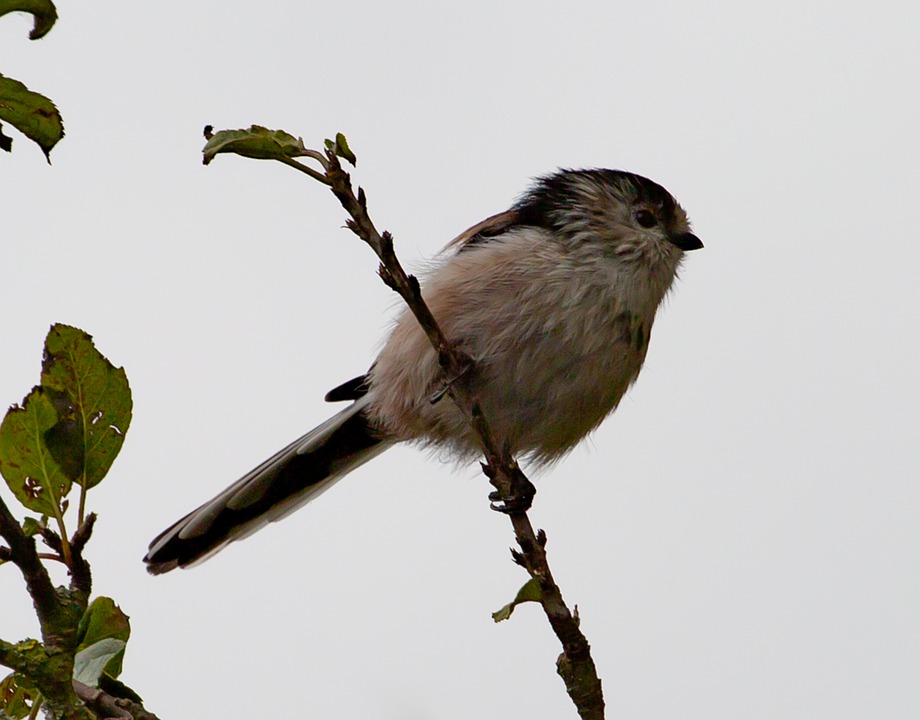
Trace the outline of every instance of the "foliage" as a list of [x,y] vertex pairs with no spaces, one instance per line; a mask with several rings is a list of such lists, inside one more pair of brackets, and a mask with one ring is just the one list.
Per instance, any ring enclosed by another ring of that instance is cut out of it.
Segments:
[[[0,120],[8,122],[30,139],[37,143],[50,163],[50,152],[64,134],[62,118],[57,108],[49,98],[30,90],[22,82],[0,75]],[[57,18],[57,11],[51,0],[0,0],[0,16],[12,12],[27,12],[33,14],[36,22],[28,38],[35,40],[42,38],[50,31]],[[0,123],[0,149],[10,152],[12,148],[12,139],[4,134]]]
[[[58,323],[50,328],[45,344],[40,382],[20,404],[11,407],[0,425],[0,472],[21,506],[35,513],[18,524],[0,500],[0,534],[10,547],[0,546],[0,564],[16,564],[24,575],[39,618],[43,640],[26,639],[13,644],[0,639],[0,662],[15,671],[0,682],[0,718],[34,717],[43,705],[56,717],[92,717],[86,703],[105,694],[138,700],[138,696],[115,680],[121,673],[125,647],[130,635],[129,619],[110,598],[98,597],[90,602],[91,576],[82,550],[89,539],[96,515],[85,513],[87,492],[105,478],[122,445],[131,421],[132,401],[126,374],[101,355],[86,332]],[[63,562],[71,577],[70,587],[52,587],[44,562]],[[74,535],[68,536],[66,528],[70,506],[69,497],[75,486],[81,488]],[[34,543],[39,536],[53,552],[39,554]]]

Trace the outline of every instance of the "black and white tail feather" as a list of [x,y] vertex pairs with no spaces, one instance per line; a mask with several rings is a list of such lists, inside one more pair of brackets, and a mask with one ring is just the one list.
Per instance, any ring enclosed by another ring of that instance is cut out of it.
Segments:
[[149,572],[157,574],[202,562],[232,542],[245,538],[271,522],[278,521],[319,495],[348,473],[392,446],[392,441],[381,438],[369,424],[363,411],[368,402],[365,396],[275,454],[218,495],[172,525],[153,540],[145,559]]

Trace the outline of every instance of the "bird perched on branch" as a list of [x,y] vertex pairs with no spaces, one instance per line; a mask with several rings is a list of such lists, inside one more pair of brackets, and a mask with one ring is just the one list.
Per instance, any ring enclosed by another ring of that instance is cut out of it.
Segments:
[[[656,310],[672,285],[685,252],[703,247],[679,204],[661,185],[638,175],[614,169],[563,170],[539,179],[508,211],[488,218],[455,238],[423,285],[422,295],[447,338],[474,362],[464,381],[478,400],[497,445],[539,464],[559,459],[602,422],[634,382],[645,359]],[[443,391],[446,380],[428,338],[409,312],[403,312],[369,372],[328,392],[327,401],[350,401],[349,406],[283,449],[216,496],[169,527],[151,542],[145,561],[154,575],[199,562],[313,499],[352,470],[399,442],[413,442],[446,450],[461,460],[481,454],[479,441],[467,418]]]

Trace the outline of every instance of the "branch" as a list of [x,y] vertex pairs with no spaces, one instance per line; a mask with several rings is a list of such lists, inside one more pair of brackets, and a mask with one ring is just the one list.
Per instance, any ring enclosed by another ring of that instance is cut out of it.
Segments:
[[27,660],[17,646],[1,639],[0,640],[0,664],[14,670],[25,666]]
[[71,539],[72,562],[71,573],[71,590],[81,594],[82,605],[86,606],[91,592],[92,583],[90,566],[83,556],[83,551],[90,538],[97,517],[96,513],[89,513]]
[[[89,594],[89,566],[82,557],[82,550],[91,530],[93,517],[89,517],[74,537],[79,543],[80,552],[70,555],[78,570],[71,569],[73,578],[70,589],[54,587],[37,551],[34,538],[26,536],[21,527],[0,497],[0,534],[9,545],[5,554],[22,572],[39,620],[43,643],[27,640],[15,645],[0,640],[0,662],[29,677],[39,689],[52,716],[68,720],[89,720],[89,713],[76,699],[71,684],[79,621],[85,611]],[[58,553],[62,548],[61,538],[50,530],[42,534],[46,542]]]
[[464,379],[473,376],[473,361],[446,337],[423,299],[417,278],[406,273],[395,255],[392,236],[388,232],[378,233],[367,212],[365,194],[361,188],[355,196],[348,173],[342,169],[334,148],[327,148],[323,162],[325,180],[350,216],[347,226],[374,250],[381,262],[378,272],[384,282],[404,299],[436,350],[439,362],[447,378],[445,390],[469,420],[480,438],[486,459],[482,469],[496,489],[490,496],[493,508],[509,515],[520,551],[514,553],[515,560],[538,582],[541,592],[540,602],[553,630],[561,642],[563,651],[557,661],[557,669],[583,720],[603,720],[604,703],[601,683],[591,656],[589,643],[580,629],[578,617],[569,610],[551,573],[545,551],[546,535],[542,530],[536,534],[527,514],[535,490],[507,449],[496,446],[475,391]]
[[77,697],[90,708],[101,718],[105,719],[144,720],[159,720],[156,715],[146,710],[141,704],[126,698],[118,698],[98,688],[91,687],[74,679],[72,683]]
[[0,535],[8,543],[7,553],[3,553],[22,571],[29,593],[33,600],[42,628],[55,621],[58,611],[58,598],[49,576],[39,557],[34,539],[25,535],[21,527],[0,497]]

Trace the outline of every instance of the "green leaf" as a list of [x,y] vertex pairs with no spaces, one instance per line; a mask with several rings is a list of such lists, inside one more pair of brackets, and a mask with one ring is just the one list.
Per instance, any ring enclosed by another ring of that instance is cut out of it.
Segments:
[[81,330],[62,324],[54,324],[46,337],[42,376],[42,384],[55,402],[60,421],[46,433],[45,439],[53,456],[72,480],[89,489],[99,483],[107,473],[121,448],[132,417],[132,397],[124,369],[114,367],[94,346],[91,336]]
[[497,623],[509,618],[517,605],[526,602],[540,602],[542,598],[542,593],[538,581],[532,578],[521,587],[513,601],[492,614],[493,620]]
[[32,517],[26,517],[23,521],[22,526],[24,534],[28,537],[31,537],[39,534],[45,527],[45,523],[41,522],[37,519]]
[[129,619],[114,602],[110,597],[97,597],[90,604],[79,623],[77,634],[78,643],[74,666],[74,678],[93,687],[110,682],[121,673],[125,647],[130,635],[130,624]]
[[249,129],[231,130],[222,130],[212,134],[207,134],[208,139],[203,151],[203,161],[206,166],[217,153],[231,153],[246,157],[258,159],[279,159],[303,156],[307,151],[301,138],[297,138],[282,130],[272,130],[253,124]]
[[42,387],[54,407],[58,417],[57,423],[44,433],[44,441],[47,448],[66,476],[72,481],[80,481],[85,466],[84,424],[82,418],[65,392],[54,388]]
[[37,692],[34,688],[30,687],[23,676],[18,673],[12,673],[0,682],[0,718],[8,717],[17,720],[27,717],[31,712]]
[[351,165],[356,166],[357,160],[355,155],[349,147],[346,137],[341,133],[337,133],[334,145],[336,155],[348,161]]
[[0,120],[8,122],[29,138],[39,145],[50,163],[50,152],[55,145],[64,135],[63,125],[61,115],[52,101],[43,95],[31,91],[19,81],[0,75]]
[[70,490],[71,480],[62,470],[49,451],[44,441],[44,434],[58,423],[58,414],[53,403],[45,389],[37,385],[25,399],[22,406],[11,406],[0,426],[0,471],[14,494],[25,507],[49,516],[57,516],[61,511],[60,501]]
[[82,649],[99,641],[106,638],[114,638],[126,641],[130,638],[130,624],[129,617],[123,613],[111,598],[101,596],[94,599],[87,608],[82,617],[79,624],[77,634],[78,649]]
[[91,645],[77,652],[74,658],[74,664],[73,675],[74,679],[92,687],[97,687],[100,678],[106,671],[106,667],[117,657],[123,656],[125,645],[125,641],[112,638],[107,638]]
[[[130,636],[130,624],[128,616],[124,614],[111,598],[105,597],[97,597],[90,604],[80,621],[77,634],[78,651],[87,649],[106,639],[113,639],[126,643]],[[121,653],[115,654],[103,668],[106,674],[114,678],[121,674],[124,643]],[[98,674],[92,684],[99,678]]]
[[33,14],[35,18],[34,26],[29,36],[33,41],[39,39],[48,33],[57,19],[57,11],[51,0],[0,0],[0,16],[10,12],[25,12]]

